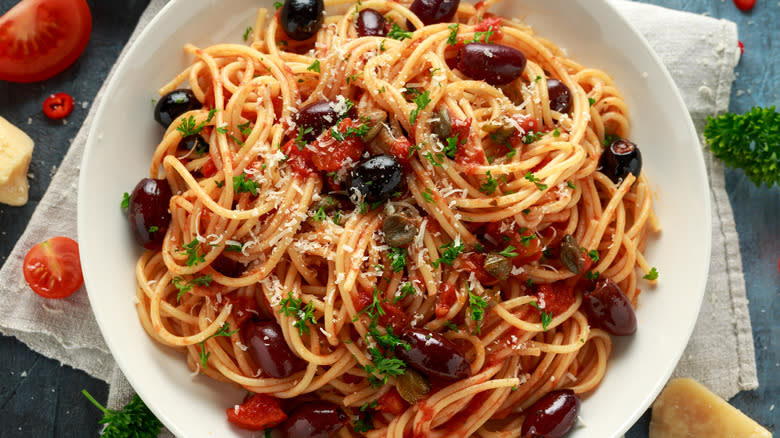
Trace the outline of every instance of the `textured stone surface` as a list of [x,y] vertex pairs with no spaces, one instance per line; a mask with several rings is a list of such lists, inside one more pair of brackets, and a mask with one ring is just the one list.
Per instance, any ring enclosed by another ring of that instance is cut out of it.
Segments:
[[[11,84],[0,81],[0,114],[27,132],[36,142],[35,155],[30,171],[34,176],[30,181],[30,203],[20,208],[0,206],[0,262],[4,261],[23,229],[88,111],[93,98],[133,28],[148,0],[126,0],[119,2],[88,0],[93,14],[93,31],[87,50],[74,65],[52,79],[36,84]],[[777,414],[771,410],[780,400],[780,350],[777,343],[780,338],[780,317],[775,299],[780,292],[780,275],[777,264],[780,256],[780,188],[756,188],[739,170],[727,170],[727,183],[739,234],[754,333],[760,386],[758,390],[739,394],[730,402],[774,433]],[[100,414],[79,394],[84,387],[102,402],[107,398],[107,385],[83,373],[36,354],[13,338],[0,337],[0,386],[0,435],[4,437],[81,437],[98,435]],[[752,106],[778,104],[778,62],[780,51],[777,30],[780,26],[780,6],[776,0],[759,0],[755,10],[746,14],[736,9],[730,0],[645,0],[646,2],[732,20],[739,24],[740,36],[746,47],[745,55],[737,70],[739,75],[732,94],[731,111],[742,113]],[[69,92],[77,101],[76,108],[66,124],[48,121],[40,110],[46,96],[59,91]],[[649,415],[645,415],[628,434],[628,438],[646,438]],[[7,12],[18,0],[0,0],[0,13]]]

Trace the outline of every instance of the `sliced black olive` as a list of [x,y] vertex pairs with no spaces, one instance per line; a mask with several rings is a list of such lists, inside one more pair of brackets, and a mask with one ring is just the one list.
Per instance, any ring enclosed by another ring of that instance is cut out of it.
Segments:
[[350,199],[357,205],[367,202],[372,203],[385,201],[395,192],[399,189],[403,181],[403,170],[401,164],[391,155],[382,154],[371,157],[361,162],[349,172],[347,186]]
[[282,7],[280,15],[280,24],[284,32],[291,38],[298,41],[306,40],[313,36],[320,28],[323,20],[324,4],[324,0],[286,0]]
[[197,99],[193,92],[188,89],[178,89],[168,93],[160,98],[157,103],[154,110],[154,119],[165,128],[166,128],[179,116],[189,111],[201,108],[202,104]]
[[452,124],[450,115],[448,110],[446,106],[442,106],[437,112],[437,117],[432,120],[432,127],[433,131],[438,137],[442,141],[448,138],[452,133]]
[[385,238],[385,242],[390,246],[398,248],[407,246],[414,240],[418,232],[417,228],[411,218],[400,212],[392,214],[385,218],[382,224],[382,228]]
[[496,253],[490,253],[485,256],[484,267],[487,272],[498,280],[506,280],[510,275],[512,268],[511,260],[506,257]]
[[419,373],[411,369],[407,368],[403,374],[396,377],[395,386],[401,397],[410,404],[413,405],[430,393],[431,389],[431,385],[425,377]]
[[560,260],[564,267],[565,267],[571,272],[578,275],[582,272],[584,265],[584,257],[582,249],[579,246],[576,240],[571,235],[567,234],[562,240],[560,246]]
[[568,87],[559,80],[550,78],[551,79],[547,79],[548,94],[551,109],[552,109],[561,113],[568,113],[570,109],[572,101],[571,92]]
[[618,184],[630,173],[637,177],[639,176],[642,166],[642,161],[641,154],[636,144],[626,139],[619,138],[611,143],[609,147],[605,149],[600,159],[601,171],[614,182]]

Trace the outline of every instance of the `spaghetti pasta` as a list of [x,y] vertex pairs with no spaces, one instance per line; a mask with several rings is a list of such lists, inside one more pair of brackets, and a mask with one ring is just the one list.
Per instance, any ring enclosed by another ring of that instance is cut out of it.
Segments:
[[[424,25],[404,1],[364,0],[355,4],[332,0],[321,28],[311,40],[288,40],[276,16],[260,8],[249,45],[220,44],[205,48],[184,46],[195,62],[159,90],[162,96],[186,83],[203,108],[186,112],[172,122],[156,149],[150,167],[151,178],[165,179],[171,188],[170,221],[161,248],[146,251],[136,264],[138,311],[141,324],[155,341],[184,352],[191,370],[279,399],[327,400],[340,406],[356,420],[338,432],[343,436],[519,436],[528,408],[553,390],[568,388],[581,395],[595,389],[605,374],[611,347],[610,334],[585,310],[590,291],[609,278],[636,306],[641,276],[651,270],[642,254],[650,232],[660,229],[651,208],[651,192],[644,174],[627,174],[616,181],[598,167],[607,142],[630,135],[628,110],[622,95],[606,72],[580,65],[526,25],[489,14],[490,0],[473,5],[461,3],[452,22]],[[528,59],[519,78],[496,86],[467,77],[457,66],[458,53],[469,42],[517,48]],[[391,156],[402,167],[403,183],[377,202],[346,196],[360,163],[375,155]],[[361,11],[372,8],[394,24],[395,36],[358,36],[355,23]],[[428,371],[417,362],[424,359],[464,358],[467,368],[458,379]],[[300,113],[305,107],[325,101],[337,118],[308,131]],[[256,325],[261,320],[277,328],[283,347],[274,346]],[[414,344],[414,333],[434,333],[426,338],[445,345],[438,353],[427,351],[429,342]],[[551,96],[553,84],[566,88],[571,100],[561,107]],[[186,150],[181,145],[190,136],[201,136],[208,150]],[[263,363],[287,347],[293,356]],[[404,234],[388,225],[391,216]]]

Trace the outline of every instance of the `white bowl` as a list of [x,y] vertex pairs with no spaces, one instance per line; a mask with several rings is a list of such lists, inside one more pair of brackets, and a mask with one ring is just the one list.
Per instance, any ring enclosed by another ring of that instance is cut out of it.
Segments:
[[[507,0],[493,11],[509,17],[518,17],[535,27],[538,33],[566,49],[570,57],[585,65],[601,68],[612,74],[631,107],[632,139],[641,146],[645,170],[657,196],[655,208],[664,230],[649,246],[645,256],[660,273],[660,285],[641,294],[638,312],[638,333],[631,338],[617,338],[606,377],[594,394],[583,402],[581,416],[586,425],[571,432],[570,438],[618,436],[630,428],[656,396],[676,366],[695,324],[706,282],[711,243],[710,200],[707,179],[697,137],[684,104],[670,76],[644,40],[605,0]],[[84,153],[79,188],[78,224],[82,263],[89,297],[103,336],[126,377],[159,419],[179,437],[253,436],[227,423],[225,409],[240,400],[244,392],[205,377],[191,377],[183,356],[153,342],[140,327],[133,302],[135,290],[134,265],[141,251],[135,243],[119,205],[123,193],[132,189],[140,178],[147,176],[152,153],[163,132],[153,119],[151,99],[157,98],[156,90],[192,61],[181,49],[188,42],[202,47],[221,42],[239,42],[246,27],[253,25],[258,6],[272,8],[270,0],[173,0],[158,14],[131,47],[117,69],[98,108]]]

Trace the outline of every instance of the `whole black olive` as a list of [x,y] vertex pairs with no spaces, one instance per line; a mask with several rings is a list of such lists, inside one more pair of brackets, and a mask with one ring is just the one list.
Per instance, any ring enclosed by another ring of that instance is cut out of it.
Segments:
[[245,343],[249,349],[249,353],[265,374],[274,378],[286,378],[305,368],[306,363],[292,352],[283,335],[281,327],[274,321],[257,321],[251,320],[243,328],[241,333]]
[[382,37],[387,34],[386,25],[386,20],[382,14],[374,9],[368,8],[360,11],[356,24],[357,33],[359,37],[370,36],[377,36]]
[[634,334],[637,329],[636,315],[632,305],[619,286],[612,279],[603,279],[598,282],[594,290],[585,294],[582,304],[590,324],[595,327],[603,329],[614,335],[625,336]]
[[168,210],[172,192],[167,180],[144,178],[137,184],[129,198],[128,216],[132,230],[138,244],[148,249],[155,249],[160,248],[171,220],[171,215]]
[[183,137],[179,144],[179,148],[187,150],[195,150],[196,153],[202,154],[208,151],[209,145],[203,137],[198,134]]
[[571,91],[567,86],[557,79],[549,78],[551,79],[547,79],[548,94],[551,109],[561,113],[568,113],[570,109],[572,101]]
[[410,9],[425,25],[429,25],[438,23],[451,21],[457,11],[460,0],[416,0],[411,4]]
[[476,80],[482,80],[492,85],[505,85],[517,79],[524,71],[527,61],[525,55],[520,51],[514,48],[498,44],[468,43],[461,48],[458,54],[457,68],[467,76]]
[[401,339],[410,345],[410,349],[400,346],[395,349],[396,355],[409,365],[424,374],[446,380],[461,380],[467,378],[472,374],[468,361],[458,350],[454,343],[440,334],[421,328],[409,328],[401,334]]
[[280,24],[286,35],[295,40],[300,41],[306,40],[313,36],[320,28],[323,20],[324,4],[324,0],[286,0],[282,7],[280,17]]
[[154,110],[154,119],[165,128],[166,128],[178,117],[186,112],[201,108],[202,104],[197,99],[192,91],[188,89],[178,89],[168,93],[160,98],[157,103]]
[[335,435],[343,426],[348,421],[348,417],[339,406],[331,402],[323,401],[311,401],[303,404],[295,409],[283,423],[279,427],[286,438],[327,438]]
[[630,173],[637,177],[639,176],[642,166],[642,161],[641,154],[636,144],[626,139],[621,138],[612,142],[609,147],[605,149],[600,159],[601,171],[615,183],[618,184]]
[[308,142],[312,141],[321,134],[322,131],[335,125],[341,117],[348,115],[347,113],[338,114],[334,108],[338,108],[338,104],[327,100],[318,100],[300,109],[294,116],[294,121],[303,134],[303,139]]
[[384,201],[399,189],[403,181],[403,170],[401,165],[393,156],[384,154],[371,157],[361,162],[349,172],[347,185],[350,198],[356,205],[366,202],[372,203]]
[[526,410],[527,414],[521,430],[521,436],[525,438],[534,438],[538,437],[551,438],[561,438],[572,428],[576,421],[580,406],[580,399],[571,388],[549,392]]

